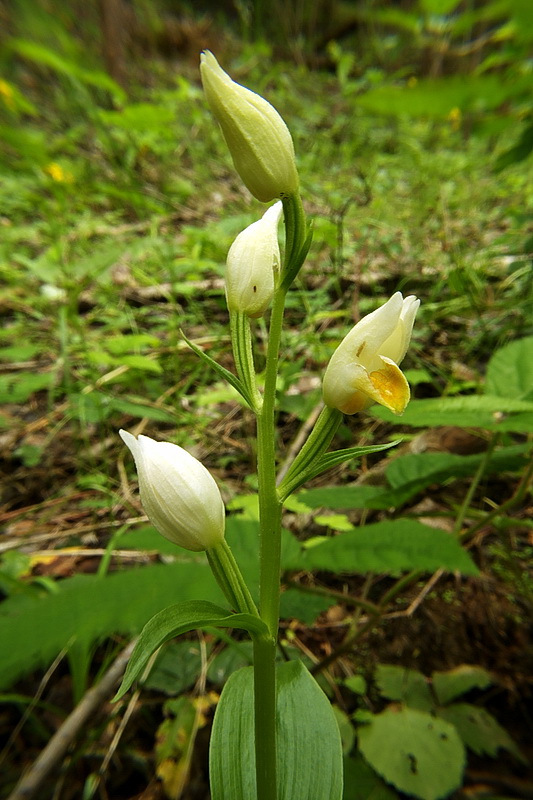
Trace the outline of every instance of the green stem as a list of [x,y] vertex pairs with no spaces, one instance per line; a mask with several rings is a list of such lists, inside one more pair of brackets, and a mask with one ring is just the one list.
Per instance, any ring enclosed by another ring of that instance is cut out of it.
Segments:
[[277,493],[276,483],[275,434],[275,406],[279,351],[285,299],[285,292],[278,290],[275,294],[272,307],[265,373],[265,382],[262,407],[257,416],[257,458],[260,522],[260,614],[269,629],[270,637],[268,641],[255,641],[254,646],[255,753],[256,757],[257,800],[277,800],[276,741],[276,678],[275,667],[276,645],[279,617],[281,534],[281,513],[282,505]]
[[254,641],[254,703],[257,800],[277,800],[276,689],[276,676],[275,663],[279,616],[282,503],[276,488],[276,432],[275,421],[277,377],[285,301],[289,283],[286,279],[295,270],[304,245],[306,226],[301,199],[298,195],[283,199],[286,235],[284,264],[280,284],[275,292],[272,305],[266,359],[262,407],[256,408],[257,424],[257,462],[260,520],[260,616],[269,629],[269,638]]
[[258,616],[258,611],[230,548],[224,539],[219,545],[206,551],[208,561],[214,576],[229,602],[232,608],[241,613],[248,613]]
[[499,434],[495,434],[491,439],[476,472],[457,515],[453,531],[455,536],[460,536],[467,513],[476,490],[485,473],[499,438]]
[[276,650],[276,641],[254,637],[254,714],[256,769],[256,800],[277,800],[277,760],[276,737],[276,666],[275,662]]

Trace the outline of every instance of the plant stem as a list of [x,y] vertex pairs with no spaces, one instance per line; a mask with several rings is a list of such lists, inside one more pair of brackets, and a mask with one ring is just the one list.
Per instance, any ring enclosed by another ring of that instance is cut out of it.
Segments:
[[254,641],[254,703],[257,800],[277,800],[276,686],[275,658],[279,619],[281,534],[282,503],[278,495],[276,484],[276,436],[275,415],[279,354],[285,302],[288,283],[282,279],[296,273],[306,233],[305,215],[299,195],[283,199],[285,219],[285,258],[280,282],[274,295],[271,312],[265,371],[263,401],[262,406],[256,409],[257,423],[257,462],[260,522],[260,615],[269,629],[269,638]]
[[231,550],[224,538],[219,545],[206,551],[208,561],[215,578],[230,604],[237,612],[248,613],[258,616],[257,609]]
[[285,292],[278,291],[275,295],[272,308],[265,374],[265,383],[262,409],[257,415],[258,469],[260,523],[260,614],[269,629],[270,640],[254,642],[255,751],[256,755],[257,800],[277,800],[276,741],[276,682],[275,667],[276,645],[279,616],[281,529],[281,505],[276,488],[275,435],[275,400],[279,350],[285,298]]

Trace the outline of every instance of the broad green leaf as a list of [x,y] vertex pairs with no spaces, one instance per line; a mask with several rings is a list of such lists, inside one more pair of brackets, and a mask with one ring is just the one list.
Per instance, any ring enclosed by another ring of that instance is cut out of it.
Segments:
[[[0,688],[7,687],[22,676],[39,667],[47,665],[64,649],[76,642],[89,645],[113,634],[136,635],[150,617],[177,599],[186,600],[205,598],[218,602],[223,601],[223,597],[204,558],[179,553],[180,562],[164,565],[147,566],[114,573],[102,578],[95,575],[79,575],[56,584],[52,594],[40,588],[31,595],[13,595],[0,603],[0,640],[2,644],[2,657],[0,661]],[[174,546],[174,553],[179,552]]]
[[343,683],[349,689],[356,694],[361,695],[365,695],[367,691],[367,682],[363,675],[359,674],[355,674],[346,679]]
[[145,667],[153,652],[168,640],[194,629],[209,627],[221,627],[241,629],[258,636],[268,635],[268,630],[264,622],[258,617],[243,613],[234,614],[225,609],[210,602],[201,600],[195,600],[181,603],[165,608],[150,619],[143,629],[131,656],[121,685],[115,697],[115,701],[122,697]]
[[527,762],[516,744],[507,732],[484,708],[465,703],[457,703],[437,711],[439,717],[454,725],[465,745],[478,755],[488,755],[494,758],[500,749],[504,749],[510,752],[523,763]]
[[448,671],[437,671],[432,674],[433,687],[439,703],[444,705],[459,696],[466,693],[474,688],[482,689],[486,688],[494,682],[489,672],[482,667],[475,665],[462,664]]
[[23,343],[12,346],[0,348],[0,361],[14,362],[21,361],[25,361],[32,358],[43,350],[43,345],[27,343]]
[[486,389],[488,394],[499,397],[526,400],[533,400],[533,336],[511,342],[494,353],[487,366],[486,377]]
[[527,80],[519,78],[512,83],[506,82],[497,74],[478,76],[470,76],[467,82],[461,74],[443,78],[420,80],[415,85],[393,86],[381,86],[372,89],[358,98],[358,105],[370,111],[380,114],[429,118],[446,118],[454,108],[464,113],[485,112],[496,108],[503,102],[527,91]]
[[411,708],[423,711],[429,711],[433,708],[434,704],[430,688],[424,676],[416,670],[410,669],[395,665],[379,664],[376,669],[376,680],[381,694],[388,699],[400,701]]
[[159,653],[149,675],[143,683],[144,688],[158,691],[173,696],[180,694],[194,685],[197,680],[202,668],[202,658],[198,641],[188,639],[169,643]]
[[[401,418],[402,424],[417,427],[436,427],[446,425],[481,428],[497,431],[533,431],[533,401],[489,395],[469,395],[449,398],[434,398],[411,401]],[[385,408],[377,405],[370,409],[372,415],[397,425],[399,419]]]
[[398,800],[398,796],[396,792],[382,780],[379,776],[368,764],[359,753],[354,758],[345,758],[344,763],[344,787],[343,800]]
[[[277,665],[277,740],[278,762],[278,800],[294,800],[299,797],[308,800],[342,800],[342,750],[339,730],[332,707],[317,683],[300,661]],[[253,668],[247,667],[232,674],[223,690],[215,715],[210,749],[211,800],[254,800],[256,795],[254,737],[253,682]]]
[[467,575],[475,575],[479,572],[470,557],[454,537],[447,533],[409,519],[385,521],[357,528],[349,532],[325,539],[322,543],[305,550],[300,561],[300,568],[326,570],[338,573],[390,572],[419,569],[433,571],[441,568],[451,571],[458,571]]
[[496,160],[494,167],[495,172],[499,172],[507,167],[520,162],[528,158],[533,150],[533,124],[530,123],[525,126],[518,141],[511,147],[501,153]]
[[5,375],[0,384],[0,403],[5,404],[20,404],[26,402],[30,396],[39,391],[49,388],[54,380],[54,373],[50,372],[42,373],[22,371]]
[[368,486],[335,486],[313,489],[301,492],[297,496],[298,501],[309,508],[348,509],[385,509],[399,506],[412,495],[410,490],[404,493],[396,493],[385,486]]
[[177,412],[172,409],[160,408],[154,405],[145,405],[141,398],[137,403],[121,397],[112,397],[110,401],[113,410],[135,417],[144,418],[164,422],[175,422]]
[[282,619],[291,619],[295,618],[303,622],[308,625],[312,625],[321,613],[337,603],[335,599],[307,593],[299,589],[294,589],[290,588],[281,594],[280,603],[280,611]]
[[95,70],[90,70],[83,67],[36,42],[20,39],[11,39],[9,43],[10,47],[21,56],[35,62],[46,66],[61,74],[66,75],[83,83],[108,91],[118,102],[123,102],[127,99],[123,89],[105,73]]
[[445,797],[460,786],[465,762],[465,749],[453,725],[424,712],[409,708],[400,708],[396,706],[370,717],[369,722],[358,727],[359,748],[366,759],[381,776],[399,790],[422,800],[435,800]]
[[[246,666],[250,666],[253,662],[253,643],[248,640],[241,640],[237,641],[231,638],[227,633],[226,647],[219,651],[217,654],[209,663],[207,674],[208,680],[217,685],[220,686],[226,683],[232,673]],[[222,632],[218,632],[223,639]]]
[[[431,484],[474,474],[485,457],[483,453],[466,456],[446,453],[425,453],[423,454],[409,454],[390,461],[385,470],[385,474],[390,486],[353,486],[325,487],[302,492],[297,496],[298,500],[309,508],[351,509],[356,508],[388,509],[400,507]],[[486,468],[486,475],[496,472],[520,470],[527,462],[528,445],[516,445],[494,451]]]
[[[474,474],[485,457],[484,453],[469,455],[460,455],[448,453],[423,453],[421,454],[408,454],[392,461],[386,466],[386,474],[388,481],[393,489],[418,485],[423,488],[433,483],[441,483],[448,479],[462,477]],[[524,445],[518,445],[499,449],[493,453],[487,466],[486,474],[498,472],[521,470],[528,462],[527,456],[528,447]]]
[[161,374],[163,371],[159,362],[150,356],[138,354],[139,355],[121,355],[114,358],[115,362],[118,364],[124,365],[137,370],[157,374]]
[[455,10],[462,0],[420,0],[420,6],[422,10],[428,14],[435,15],[446,15]]
[[105,127],[116,127],[137,133],[147,132],[152,133],[161,130],[168,132],[175,120],[176,114],[173,107],[148,103],[134,103],[119,111],[111,111],[99,110],[98,115]]

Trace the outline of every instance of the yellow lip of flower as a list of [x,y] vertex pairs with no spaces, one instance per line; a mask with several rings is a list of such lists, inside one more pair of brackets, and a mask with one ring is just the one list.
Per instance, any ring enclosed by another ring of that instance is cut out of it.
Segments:
[[388,408],[395,414],[402,414],[410,399],[410,389],[405,377],[398,366],[405,354],[410,340],[413,323],[420,302],[413,296],[405,298],[398,292],[390,298],[388,302],[361,320],[348,334],[334,353],[326,370],[323,382],[323,394],[326,405],[338,409],[346,414],[355,414],[376,402]]
[[291,135],[285,123],[273,106],[261,96],[234,82],[220,66],[212,53],[208,51],[201,54],[200,72],[205,95],[208,103],[221,128],[236,169],[249,191],[261,202],[268,202],[286,195],[292,195],[298,193],[299,181],[295,163],[294,149]]

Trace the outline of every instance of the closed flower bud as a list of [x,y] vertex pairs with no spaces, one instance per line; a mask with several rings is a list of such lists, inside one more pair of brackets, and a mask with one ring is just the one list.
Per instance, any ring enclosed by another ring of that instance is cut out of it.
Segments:
[[119,434],[132,453],[137,468],[141,501],[145,511],[151,522],[165,538],[191,551],[202,551],[217,546],[224,539],[225,515],[224,505],[218,487],[208,470],[183,448],[169,442],[158,442],[141,434],[138,438],[122,429]]
[[377,402],[397,414],[402,414],[410,398],[409,386],[398,365],[404,357],[410,341],[413,324],[420,302],[413,295],[404,299],[398,291],[380,308],[360,320],[347,335],[333,354],[323,379],[323,395],[325,404],[346,414],[354,414]]
[[251,317],[258,317],[262,315],[270,303],[274,292],[276,275],[279,271],[280,263],[280,253],[278,241],[278,226],[282,211],[282,203],[279,201],[268,209],[260,220],[250,225],[237,236],[228,253],[226,273],[226,296],[229,310],[241,312]]
[[278,112],[262,97],[231,80],[228,74],[222,70],[213,54],[208,51],[201,54],[200,70],[205,96],[214,115],[220,125],[236,169],[247,188],[261,203],[298,193],[299,180],[295,164],[294,149],[290,132]]

